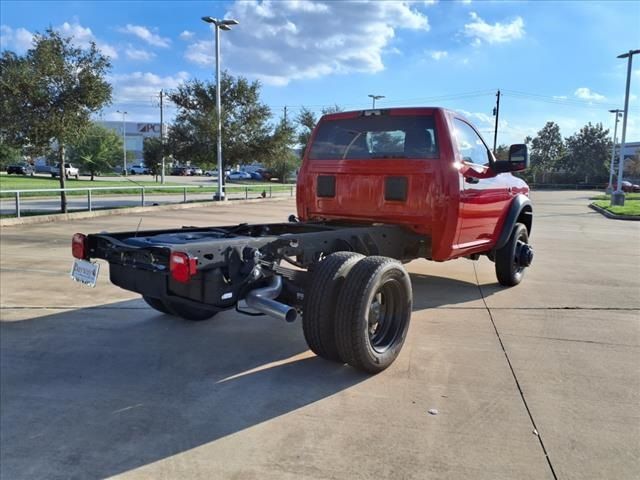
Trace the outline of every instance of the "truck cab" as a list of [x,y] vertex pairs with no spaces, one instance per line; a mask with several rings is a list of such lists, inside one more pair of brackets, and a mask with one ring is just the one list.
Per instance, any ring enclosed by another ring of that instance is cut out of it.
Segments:
[[[529,196],[529,189],[525,182],[510,173],[526,168],[525,154],[520,161],[498,162],[480,134],[470,122],[458,113],[441,108],[396,108],[347,112],[325,115],[318,124],[306,149],[297,187],[297,214],[304,221],[339,219],[355,221],[400,224],[428,237],[431,245],[430,259],[439,261],[490,252],[498,240],[513,200],[521,195],[520,204]],[[531,227],[530,218],[525,215],[522,220]]]

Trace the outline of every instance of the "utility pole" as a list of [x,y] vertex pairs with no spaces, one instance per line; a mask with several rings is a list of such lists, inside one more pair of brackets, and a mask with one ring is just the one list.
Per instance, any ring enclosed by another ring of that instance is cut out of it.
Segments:
[[163,110],[163,91],[161,88],[160,93],[160,122],[161,130],[160,134],[161,144],[161,184],[165,184],[165,166],[164,143],[164,133]]
[[631,50],[627,53],[619,55],[617,58],[628,58],[628,62],[626,87],[623,122],[622,128],[621,141],[619,156],[619,170],[617,182],[617,190],[611,194],[611,205],[624,206],[625,200],[625,195],[622,189],[622,184],[624,168],[624,152],[626,144],[626,131],[629,106],[629,97],[633,55],[640,53],[640,49],[636,50]]
[[123,128],[122,134],[123,132],[123,175],[127,177],[127,171],[126,148],[126,116],[128,112],[124,111],[117,110],[117,113],[121,113],[123,117],[122,130]]
[[613,177],[615,158],[615,152],[617,133],[617,128],[619,120],[622,115],[623,110],[616,109],[614,110],[609,110],[610,113],[615,113],[615,123],[613,140],[611,160],[610,169],[610,173],[608,186],[605,192],[610,194],[614,191],[613,184]]
[[284,123],[285,129],[287,126],[287,106],[284,106]]
[[494,135],[493,150],[494,154],[496,154],[497,144],[497,138],[499,119],[500,98],[501,94],[500,90],[498,90],[496,94],[497,99],[496,104],[496,106],[493,111],[493,114],[495,117]]

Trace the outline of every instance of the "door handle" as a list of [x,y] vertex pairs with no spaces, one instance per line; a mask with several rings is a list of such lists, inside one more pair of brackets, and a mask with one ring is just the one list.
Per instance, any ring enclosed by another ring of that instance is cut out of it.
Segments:
[[469,176],[465,177],[465,182],[471,184],[475,184],[479,183],[479,179],[474,177],[467,177]]

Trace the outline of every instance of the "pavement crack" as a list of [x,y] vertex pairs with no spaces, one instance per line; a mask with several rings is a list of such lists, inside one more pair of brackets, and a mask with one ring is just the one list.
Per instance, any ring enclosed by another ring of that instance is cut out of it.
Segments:
[[474,272],[475,279],[480,295],[490,319],[499,342],[521,398],[532,425],[533,429],[542,449],[554,480],[558,479],[547,450],[544,444],[540,431],[537,426],[527,402],[516,373],[514,369],[493,317],[491,310],[487,304],[482,288],[479,282],[476,265],[472,263]]
[[601,345],[609,346],[622,347],[627,347],[638,348],[638,345],[604,342],[600,341],[588,340],[565,338],[531,335],[526,335],[506,334],[505,336],[517,337],[522,338],[531,338],[547,340],[556,341],[581,343]]

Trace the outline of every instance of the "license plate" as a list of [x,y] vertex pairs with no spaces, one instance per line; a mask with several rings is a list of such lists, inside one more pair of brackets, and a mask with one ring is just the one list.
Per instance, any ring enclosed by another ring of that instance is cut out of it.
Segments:
[[97,281],[99,270],[99,264],[83,260],[76,259],[73,264],[70,275],[73,280],[91,287],[95,287]]

